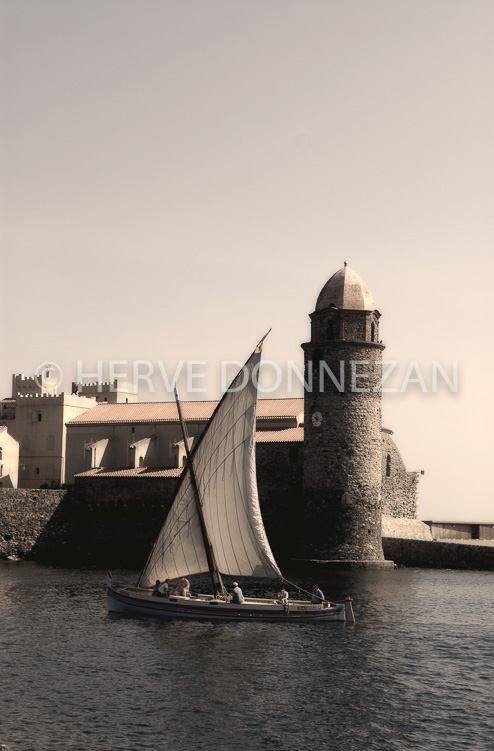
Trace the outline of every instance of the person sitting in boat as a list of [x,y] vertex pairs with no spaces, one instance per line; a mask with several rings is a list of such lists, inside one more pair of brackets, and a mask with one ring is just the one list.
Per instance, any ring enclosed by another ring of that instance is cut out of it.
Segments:
[[318,584],[314,584],[313,587],[311,602],[313,603],[320,604],[324,601],[324,594],[319,588]]
[[242,604],[244,601],[244,597],[242,591],[237,582],[233,582],[233,590],[232,594],[234,604]]
[[187,578],[181,577],[178,582],[172,594],[186,597],[189,593],[190,588],[190,584]]
[[152,594],[155,596],[168,597],[169,595],[169,579],[165,579],[162,584],[158,579],[153,588]]
[[284,588],[280,588],[280,590],[277,595],[277,599],[280,604],[284,604],[288,602],[288,597],[289,597],[288,593]]

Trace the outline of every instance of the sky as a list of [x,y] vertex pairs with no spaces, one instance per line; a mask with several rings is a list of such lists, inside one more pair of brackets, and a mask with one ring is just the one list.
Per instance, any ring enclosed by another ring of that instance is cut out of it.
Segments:
[[[494,149],[494,3],[490,0],[305,0],[1,0],[0,241],[1,397],[11,396],[11,373],[33,374],[40,362],[59,364],[67,391],[79,371],[110,377],[110,361],[123,361],[113,371],[129,377],[153,369],[153,394],[142,380],[140,400],[170,400],[158,364],[170,379],[180,363],[205,377],[179,380],[182,398],[218,398],[223,361],[244,361],[268,328],[263,357],[283,374],[277,390],[265,370],[265,396],[302,396],[301,383],[288,388],[288,363],[303,369],[301,343],[310,340],[310,315],[325,281],[346,262],[368,284],[380,313],[384,358],[396,363],[386,385],[396,391],[383,394],[383,424],[391,429],[408,470],[421,471],[419,517],[426,520],[494,522],[491,470],[493,412],[490,385],[494,368],[492,324]],[[457,362],[456,391],[440,376],[435,393],[431,378],[436,361],[453,381]],[[189,384],[206,390],[190,393]]]

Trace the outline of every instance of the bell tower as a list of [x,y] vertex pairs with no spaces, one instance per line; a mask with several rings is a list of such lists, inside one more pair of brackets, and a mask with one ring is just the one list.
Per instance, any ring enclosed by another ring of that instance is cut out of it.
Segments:
[[305,521],[302,554],[305,558],[355,562],[385,565],[381,537],[381,467],[382,453],[380,380],[383,345],[379,339],[379,313],[375,308],[371,293],[360,277],[344,263],[344,267],[335,273],[324,286],[317,300],[315,311],[311,315],[311,341],[304,344],[306,388],[304,410],[304,489]]

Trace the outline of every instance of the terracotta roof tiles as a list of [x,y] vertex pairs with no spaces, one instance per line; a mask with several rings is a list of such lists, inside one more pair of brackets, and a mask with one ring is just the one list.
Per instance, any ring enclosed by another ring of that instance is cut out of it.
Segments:
[[[121,424],[175,422],[179,421],[177,408],[175,402],[142,402],[119,404],[100,403],[69,421],[68,425]],[[285,398],[283,399],[259,399],[257,406],[257,420],[292,418],[302,418],[304,409],[303,398]],[[185,421],[192,422],[207,422],[217,405],[218,401],[183,401],[181,405]]]
[[176,478],[180,476],[183,470],[183,467],[175,468],[163,468],[149,467],[127,468],[94,468],[75,475],[78,478],[101,477],[127,478],[132,477],[144,477],[148,478],[161,477],[167,477]]
[[304,431],[303,427],[297,427],[295,428],[291,428],[279,430],[269,431],[258,430],[256,433],[256,442],[259,443],[292,442],[303,442],[304,438]]

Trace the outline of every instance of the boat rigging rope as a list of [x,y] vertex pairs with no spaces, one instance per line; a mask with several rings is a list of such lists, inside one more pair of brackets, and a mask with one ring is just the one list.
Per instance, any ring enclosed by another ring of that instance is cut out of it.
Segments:
[[304,593],[309,595],[311,597],[312,593],[300,587],[292,582],[291,582],[284,577],[282,577],[281,581],[286,583],[293,587],[294,587],[301,592],[305,592]]

